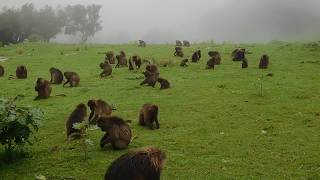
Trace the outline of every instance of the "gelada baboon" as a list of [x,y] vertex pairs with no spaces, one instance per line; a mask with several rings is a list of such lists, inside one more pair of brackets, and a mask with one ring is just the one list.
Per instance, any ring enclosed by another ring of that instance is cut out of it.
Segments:
[[17,67],[16,71],[16,75],[17,79],[26,79],[27,77],[27,70],[26,66],[22,65],[21,65]]
[[111,116],[112,112],[112,107],[106,102],[100,99],[96,100],[89,100],[87,104],[91,111],[89,118],[89,120],[88,118],[90,124],[96,124],[98,119],[101,117],[104,117]]
[[78,105],[77,106],[73,112],[71,114],[68,119],[66,123],[66,130],[68,139],[79,138],[81,133],[81,131],[77,129],[74,129],[73,126],[74,124],[83,122],[84,121],[86,116],[87,116],[87,109],[85,105],[85,104],[82,103]]
[[199,51],[194,52],[192,56],[192,62],[198,62],[201,58],[201,50],[197,50]]
[[216,63],[216,59],[213,57],[212,57],[207,61],[206,68],[207,69],[214,69],[214,67]]
[[245,57],[242,61],[242,68],[248,68],[248,61]]
[[126,149],[131,141],[132,135],[130,126],[121,118],[113,116],[109,116],[107,117],[100,117],[97,121],[98,127],[100,127],[102,131],[106,132],[104,136],[101,138],[100,143],[100,147],[102,148],[106,145],[110,143],[114,149]]
[[107,180],[160,180],[161,173],[165,162],[166,156],[164,152],[157,148],[152,147],[144,148],[129,152],[121,156],[117,159],[111,163],[106,172],[104,179]]
[[70,87],[76,87],[78,86],[80,81],[80,77],[77,73],[73,72],[64,72],[64,75],[67,80],[63,85],[64,88],[65,86],[65,85],[69,83],[70,85]]
[[183,57],[184,55],[182,49],[182,47],[176,47],[175,50],[174,56]]
[[139,40],[139,45],[137,46],[142,47],[146,47],[146,42],[142,40]]
[[114,53],[113,51],[108,51],[107,53],[106,51],[105,61],[107,61],[111,64],[115,64],[115,60]]
[[36,82],[35,88],[36,89],[34,90],[38,92],[38,96],[34,99],[36,100],[41,99],[45,99],[49,98],[52,90],[52,88],[49,81],[45,80],[42,78],[38,78]]
[[183,59],[180,64],[181,67],[188,67],[188,63],[187,65],[188,59]]
[[208,54],[212,59],[213,57],[215,61],[215,65],[217,65],[221,64],[221,56],[219,52],[217,51],[212,51],[208,52]]
[[158,81],[159,75],[158,67],[155,65],[147,65],[146,67],[146,71],[143,73],[145,77],[145,80],[139,84],[142,85],[147,84],[149,86],[155,87],[156,82]]
[[262,69],[267,69],[269,64],[269,56],[267,55],[262,55],[261,60],[260,58],[259,68]]
[[120,51],[120,54],[116,56],[117,61],[117,65],[114,67],[118,68],[122,66],[128,67],[127,66],[127,62],[126,55],[124,51]]
[[170,84],[169,81],[163,78],[159,77],[158,79],[158,83],[159,82],[161,86],[160,89],[166,89],[170,88]]
[[139,115],[139,124],[142,126],[147,126],[151,129],[154,129],[154,122],[158,130],[160,128],[158,120],[158,106],[154,104],[144,104],[140,110]]
[[183,46],[186,47],[190,47],[190,42],[186,40],[183,41]]
[[176,40],[176,46],[181,47],[182,46],[182,42],[180,40]]
[[51,77],[50,83],[53,84],[61,84],[63,81],[63,74],[59,69],[51,67],[49,71],[50,71]]
[[110,61],[105,61],[104,63],[100,63],[100,67],[103,71],[100,73],[100,77],[106,77],[111,75],[112,73],[112,67],[109,62]]
[[237,48],[239,49],[235,49],[232,53],[232,57],[233,59],[231,60],[236,61],[243,61],[241,60],[245,59],[245,55],[246,49],[244,48]]
[[0,77],[4,76],[5,71],[3,66],[0,65]]
[[136,55],[135,55],[129,58],[129,70],[134,70],[136,67],[136,69],[140,69],[141,65],[142,65],[142,61],[140,56]]

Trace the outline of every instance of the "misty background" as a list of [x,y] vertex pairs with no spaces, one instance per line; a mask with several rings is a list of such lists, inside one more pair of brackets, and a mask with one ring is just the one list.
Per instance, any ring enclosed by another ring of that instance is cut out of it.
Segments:
[[[192,42],[212,41],[222,42],[226,41],[239,42],[264,42],[275,40],[295,41],[300,40],[320,40],[320,1],[318,0],[219,0],[107,0],[68,0],[67,2],[63,0],[15,0],[5,1],[1,0],[0,8],[7,7],[15,7],[17,8],[26,3],[32,3],[38,8],[48,5],[56,7],[61,6],[80,4],[86,5],[91,4],[103,5],[100,14],[102,22],[103,30],[97,33],[94,37],[89,39],[88,42],[101,43],[126,43],[142,39],[149,43],[175,43],[175,39],[182,40],[186,39]],[[52,42],[71,43],[79,43],[79,37],[62,35],[58,35]]]

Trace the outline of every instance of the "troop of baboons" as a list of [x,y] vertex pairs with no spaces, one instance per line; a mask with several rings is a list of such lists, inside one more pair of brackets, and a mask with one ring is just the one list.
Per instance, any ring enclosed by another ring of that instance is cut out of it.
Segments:
[[[120,117],[112,115],[113,107],[105,101],[101,99],[92,99],[87,102],[87,106],[85,104],[81,103],[72,111],[66,122],[66,135],[69,140],[80,138],[83,132],[73,126],[77,123],[80,123],[84,121],[88,121],[89,125],[97,125],[104,134],[100,141],[100,147],[104,148],[109,145],[114,149],[126,149],[133,140],[133,134],[129,122]],[[157,148],[145,148],[127,153],[115,160],[109,167],[105,175],[105,179],[160,179],[160,175],[162,170],[163,164],[166,157],[164,152]],[[144,80],[139,84],[154,87],[158,81],[160,85],[160,89],[167,89],[171,87],[170,83],[167,79],[160,77],[159,67],[147,60],[142,58],[138,55],[132,55],[128,61],[124,51],[120,51],[120,54],[115,57],[114,52],[110,51],[105,53],[105,61],[99,64],[102,71],[99,76],[104,77],[111,76],[112,72],[112,64],[116,63],[115,67],[117,68],[129,66],[129,70],[139,70],[143,63],[146,63],[144,74]],[[38,94],[35,100],[42,99],[46,99],[50,97],[52,90],[51,84],[63,84],[63,87],[68,84],[72,87],[77,87],[80,82],[80,76],[75,72],[68,71],[63,73],[58,69],[53,67],[49,69],[51,77],[50,81],[40,78],[36,80],[35,90]],[[145,103],[138,112],[138,125],[145,126],[151,129],[159,129],[160,127],[158,119],[159,111],[158,105],[150,103]],[[233,61],[242,61],[242,68],[248,68],[248,60],[245,55],[247,50],[243,48],[237,48],[231,53]],[[221,54],[217,51],[208,51],[209,59],[206,64],[206,69],[214,69],[216,65],[221,64]],[[182,42],[177,40],[175,50],[174,56],[184,57],[182,46],[189,48],[190,44],[187,40]],[[23,65],[19,65],[16,70],[16,79],[23,79],[27,78],[27,68]],[[265,54],[260,58],[259,69],[267,69],[269,64],[269,56]],[[195,50],[190,58],[194,64],[201,60],[201,50]],[[188,67],[188,58],[181,60],[180,67]],[[0,64],[0,77],[4,75],[5,69]],[[139,41],[139,46],[146,47],[145,41]],[[87,114],[87,107],[91,110],[89,117],[86,120]]]

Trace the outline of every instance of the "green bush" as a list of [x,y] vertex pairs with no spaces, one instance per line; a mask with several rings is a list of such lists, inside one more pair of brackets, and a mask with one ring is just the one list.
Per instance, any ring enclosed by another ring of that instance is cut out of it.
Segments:
[[4,99],[0,98],[0,142],[5,148],[6,154],[10,154],[14,151],[16,147],[23,147],[26,143],[32,146],[31,140],[31,136],[34,132],[38,130],[39,126],[39,122],[43,119],[44,115],[42,110],[38,108],[26,107],[21,107],[16,105],[15,102],[19,99],[19,95],[14,99]]

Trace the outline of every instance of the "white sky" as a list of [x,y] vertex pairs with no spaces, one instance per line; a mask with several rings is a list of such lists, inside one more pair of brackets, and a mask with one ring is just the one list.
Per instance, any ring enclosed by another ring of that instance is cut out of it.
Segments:
[[[320,35],[320,0],[67,0],[1,0],[0,7],[6,6],[11,7],[18,7],[27,2],[33,2],[38,8],[47,4],[54,6],[72,4],[99,4],[103,6],[101,13],[104,29],[95,36],[91,41],[102,43],[123,43],[140,39],[144,39],[148,42],[156,43],[175,42],[176,39],[187,39],[191,41],[204,41],[208,40],[245,42],[279,40],[290,40],[319,39]],[[71,38],[60,38],[57,41],[70,41]]]

